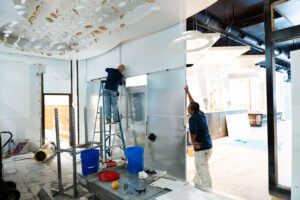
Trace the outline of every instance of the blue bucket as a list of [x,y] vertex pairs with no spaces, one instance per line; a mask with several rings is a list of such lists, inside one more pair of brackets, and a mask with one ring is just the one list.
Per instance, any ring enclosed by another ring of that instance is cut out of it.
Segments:
[[134,174],[135,174],[144,170],[144,148],[139,146],[133,146],[135,147],[130,147],[126,148],[126,156],[128,160],[128,172]]
[[89,149],[87,150],[83,150],[80,155],[81,156],[82,172],[83,176],[87,176],[94,173],[97,173],[99,168],[99,161],[100,151],[96,149]]

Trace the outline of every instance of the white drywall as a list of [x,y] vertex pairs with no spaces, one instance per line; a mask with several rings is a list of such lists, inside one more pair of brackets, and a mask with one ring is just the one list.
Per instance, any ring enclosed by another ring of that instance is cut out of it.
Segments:
[[44,93],[70,93],[70,80],[62,80],[61,73],[64,77],[70,68],[70,61],[43,58],[10,54],[4,53],[0,53],[0,130],[7,130],[12,132],[17,140],[29,139],[31,146],[31,150],[33,150],[40,146],[41,104],[40,98],[41,92],[41,87],[40,76],[36,76],[40,69],[36,66],[33,65],[38,63],[46,66],[46,72],[44,75]]
[[[45,61],[42,63],[46,64],[46,71],[44,75],[44,93],[65,93],[70,94],[71,92],[71,73],[70,69],[71,69],[70,65],[70,61],[53,59],[49,59]],[[74,64],[73,67],[74,69]]]
[[151,72],[159,71],[165,69],[184,67],[186,63],[186,57],[185,53],[176,51],[170,49],[170,45],[172,41],[180,36],[181,32],[185,30],[185,23],[174,26],[165,30],[143,37],[123,43],[121,46],[121,62],[127,65],[126,76],[133,76],[140,75]]
[[108,68],[116,68],[120,63],[120,49],[118,46],[110,51],[100,56],[90,59],[87,60],[87,80],[90,80],[105,77],[106,75],[105,69]]
[[[78,88],[79,86],[78,91],[79,93],[77,97],[77,91],[74,91],[74,106],[77,110],[77,98],[79,98],[79,137],[78,139],[80,144],[83,144],[85,141],[85,128],[84,113],[84,109],[86,105],[86,77],[86,60],[82,60],[84,61],[79,61],[78,66],[78,83],[79,81]],[[74,80],[74,84],[76,87],[76,80]],[[75,86],[74,89],[76,89],[77,90]],[[76,120],[77,122],[77,117]]]
[[292,86],[292,142],[293,140],[292,147],[292,189],[291,187],[292,193],[292,200],[299,200],[300,198],[300,143],[300,124],[298,123],[300,116],[300,52],[299,50],[297,51],[291,52],[291,64]]
[[29,139],[33,149],[39,146],[40,142],[40,94],[40,76],[37,76],[35,67],[27,64],[18,62],[0,61],[0,131],[9,131],[13,133],[14,139],[19,140]]
[[103,55],[87,60],[87,80],[91,80],[97,78],[106,76],[105,68],[111,67],[115,68],[121,63],[125,64],[127,68],[125,72],[125,76],[134,76],[152,72],[159,71],[166,69],[176,68],[185,66],[186,62],[186,57],[185,53],[172,50],[169,47],[171,43],[175,38],[179,37],[181,32],[185,29],[185,23],[171,27],[165,30],[123,43],[118,47]]
[[44,82],[44,93],[71,93],[70,76],[70,61],[64,60],[55,59],[30,56],[19,55],[4,53],[0,53],[0,61],[5,61],[17,63],[25,63],[29,65],[36,64],[38,63],[47,66],[45,67]]

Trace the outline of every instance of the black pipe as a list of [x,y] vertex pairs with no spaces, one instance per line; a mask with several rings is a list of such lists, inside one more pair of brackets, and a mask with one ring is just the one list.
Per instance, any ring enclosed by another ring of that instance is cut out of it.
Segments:
[[[232,25],[228,25],[222,22],[222,21],[215,17],[205,10],[205,11],[200,12],[195,15],[195,19],[197,20],[197,24],[207,29],[211,30],[215,32],[218,32],[229,37],[230,38],[235,40],[243,44],[251,46],[253,48],[263,52],[265,51],[265,42],[237,28]],[[276,47],[275,52],[276,57],[286,60],[288,60],[288,53],[282,50],[282,49],[277,48]]]

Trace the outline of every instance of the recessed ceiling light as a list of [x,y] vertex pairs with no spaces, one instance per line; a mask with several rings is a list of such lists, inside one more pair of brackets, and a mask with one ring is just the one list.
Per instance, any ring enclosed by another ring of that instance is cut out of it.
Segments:
[[19,10],[21,11],[18,11],[19,16],[20,15],[23,15],[27,12],[23,10]]
[[85,6],[83,5],[80,5],[73,7],[77,10],[81,10],[85,8]]
[[14,25],[15,25],[19,23],[18,21],[13,21],[9,24]]
[[55,48],[58,50],[63,49],[65,47],[62,45],[60,45]]
[[123,7],[128,3],[124,1],[122,3],[121,1],[118,5],[118,7]]
[[153,6],[148,9],[151,11],[157,11],[161,9],[159,6]]
[[99,7],[101,6],[97,7],[95,11],[98,12],[103,8]]
[[24,9],[26,8],[22,5],[15,5],[14,7],[18,10]]
[[5,30],[4,29],[3,33],[9,34],[13,32],[10,30]]

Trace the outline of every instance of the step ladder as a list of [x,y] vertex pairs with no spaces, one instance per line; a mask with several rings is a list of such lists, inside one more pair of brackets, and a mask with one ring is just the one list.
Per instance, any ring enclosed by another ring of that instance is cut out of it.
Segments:
[[[106,80],[100,80],[99,96],[98,96],[96,116],[95,118],[93,138],[92,144],[95,145],[99,145],[101,150],[102,160],[102,161],[107,162],[105,161],[111,160],[126,159],[125,155],[125,151],[126,147],[125,142],[122,125],[121,121],[121,117],[119,111],[118,104],[116,108],[118,114],[119,122],[115,123],[109,122],[111,123],[106,123],[104,113],[105,107],[103,95],[105,83],[106,83]],[[122,151],[120,157],[113,157],[114,150],[118,148]],[[115,144],[117,139],[119,143],[120,144]]]

